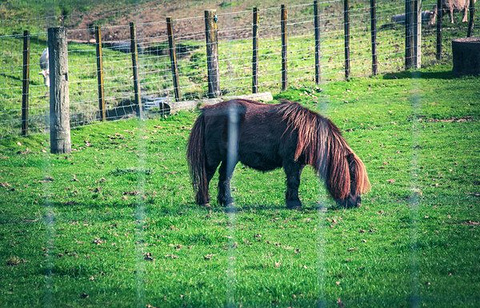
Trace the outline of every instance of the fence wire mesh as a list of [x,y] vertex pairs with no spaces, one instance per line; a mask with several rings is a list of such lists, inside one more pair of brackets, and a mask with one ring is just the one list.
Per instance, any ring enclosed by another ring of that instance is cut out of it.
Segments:
[[[138,67],[143,108],[151,114],[162,114],[164,105],[175,106],[175,87],[172,81],[172,63],[170,59],[166,21],[142,17],[141,11],[137,12],[134,5],[129,16],[136,23],[138,56]],[[86,22],[79,13],[70,17],[65,25],[68,30],[69,78],[71,126],[75,127],[100,119],[94,22]],[[218,58],[220,87],[222,96],[249,94],[252,90],[252,9],[235,10],[218,10],[217,18],[218,32]],[[106,117],[110,120],[133,116],[136,108],[134,97],[130,28],[125,18],[120,18],[101,24]],[[187,7],[190,16],[173,19],[173,29],[178,67],[179,90],[182,100],[192,100],[208,97],[207,58],[205,44],[205,23],[202,8]],[[288,87],[301,87],[315,83],[315,40],[314,7],[312,1],[287,5],[287,65]],[[22,72],[23,35],[0,35],[2,62],[0,68],[0,108],[2,115],[0,135],[18,134],[21,130]],[[405,66],[405,3],[401,1],[376,1],[376,54],[378,61],[378,74],[384,74],[403,71]],[[345,57],[344,0],[318,1],[319,17],[321,82],[326,82],[345,79]],[[258,40],[258,91],[279,92],[282,85],[282,74],[281,11],[279,7],[259,7]],[[370,0],[350,0],[348,9],[350,32],[350,77],[372,76],[372,57]],[[47,47],[46,32],[30,33],[29,128],[30,132],[42,131],[48,128],[49,91],[40,74],[39,60],[43,50]],[[422,67],[436,64],[436,21],[425,17],[421,32],[421,63]],[[448,17],[444,15],[442,63],[451,63],[451,38],[466,36],[468,26],[456,14],[456,23],[451,24]],[[64,16],[38,17],[45,27],[64,23]],[[422,11],[434,11],[435,0],[424,0]],[[477,13],[475,24],[480,24]]]

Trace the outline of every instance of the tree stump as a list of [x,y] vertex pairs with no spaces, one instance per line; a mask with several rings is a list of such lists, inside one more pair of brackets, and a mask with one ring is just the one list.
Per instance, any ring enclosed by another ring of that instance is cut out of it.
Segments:
[[453,66],[453,73],[458,76],[467,75],[480,75],[480,37],[472,37],[468,38],[463,38],[452,40]]

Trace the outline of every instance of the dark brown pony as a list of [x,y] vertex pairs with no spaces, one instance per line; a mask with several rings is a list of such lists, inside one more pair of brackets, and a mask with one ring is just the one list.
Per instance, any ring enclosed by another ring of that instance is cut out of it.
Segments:
[[238,99],[223,102],[204,108],[193,126],[188,144],[187,156],[194,189],[196,193],[196,202],[200,205],[209,206],[209,183],[219,165],[218,204],[229,205],[233,203],[230,191],[230,180],[235,166],[238,161],[249,167],[262,171],[267,171],[283,167],[286,174],[286,204],[288,208],[300,207],[301,203],[298,196],[301,172],[305,165],[311,165],[324,180],[328,191],[340,206],[348,207],[359,206],[361,201],[360,195],[368,191],[370,184],[364,164],[348,145],[337,127],[328,119],[303,107],[297,103],[285,101],[279,104],[264,104],[253,101]]

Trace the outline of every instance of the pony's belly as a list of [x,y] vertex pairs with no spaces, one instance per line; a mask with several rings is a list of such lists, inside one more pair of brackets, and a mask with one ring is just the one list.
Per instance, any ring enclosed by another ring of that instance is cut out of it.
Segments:
[[250,152],[248,153],[241,153],[240,158],[240,162],[249,167],[257,170],[264,171],[268,171],[276,169],[282,166],[281,159],[274,157],[270,157],[262,153],[254,152]]

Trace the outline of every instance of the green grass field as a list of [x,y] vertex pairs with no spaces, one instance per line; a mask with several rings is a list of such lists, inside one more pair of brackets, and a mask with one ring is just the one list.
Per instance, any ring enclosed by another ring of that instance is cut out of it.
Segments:
[[[209,211],[194,204],[185,157],[186,140],[197,113],[184,112],[162,119],[117,121],[80,127],[72,131],[73,152],[67,155],[49,155],[48,134],[34,134],[26,138],[14,137],[0,139],[0,306],[137,307],[310,307],[318,305],[348,307],[475,307],[479,305],[480,271],[478,256],[480,249],[480,215],[478,170],[480,157],[478,152],[480,104],[479,78],[452,78],[449,66],[439,66],[414,74],[404,73],[326,83],[320,87],[295,87],[275,97],[295,100],[330,117],[343,132],[350,145],[366,164],[373,190],[363,197],[363,207],[348,210],[336,208],[311,169],[306,167],[299,190],[305,207],[300,210],[286,210],[284,203],[284,171],[261,173],[238,165],[233,180],[236,211],[228,212],[214,203]],[[216,194],[214,177],[211,193]]]

